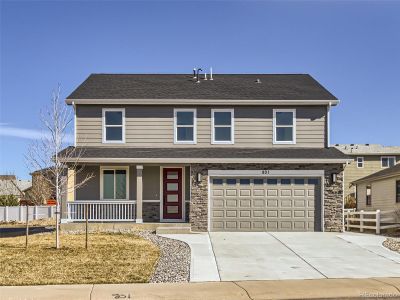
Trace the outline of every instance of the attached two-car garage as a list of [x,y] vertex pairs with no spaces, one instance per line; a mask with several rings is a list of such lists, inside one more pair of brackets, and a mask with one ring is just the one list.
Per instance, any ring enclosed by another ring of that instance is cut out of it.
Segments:
[[321,231],[321,192],[320,177],[281,177],[219,176],[212,176],[210,180],[210,231]]

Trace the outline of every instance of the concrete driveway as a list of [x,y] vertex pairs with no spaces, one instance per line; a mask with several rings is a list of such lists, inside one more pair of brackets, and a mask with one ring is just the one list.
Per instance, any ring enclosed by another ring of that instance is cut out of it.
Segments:
[[381,244],[385,237],[363,234],[342,233],[291,233],[287,232],[277,233],[221,233],[214,232],[209,234],[175,235],[166,235],[186,242],[191,246],[192,252],[191,281],[213,281],[266,280],[289,279],[347,278],[394,277],[400,277],[400,255],[384,248]]

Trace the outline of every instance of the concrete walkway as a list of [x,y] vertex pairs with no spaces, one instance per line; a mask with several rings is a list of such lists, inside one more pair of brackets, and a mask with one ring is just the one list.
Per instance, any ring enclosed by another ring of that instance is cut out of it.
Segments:
[[293,299],[327,299],[350,298],[354,299],[377,298],[400,298],[400,278],[384,278],[372,279],[331,279],[309,280],[263,281],[217,282],[189,283],[163,284],[129,284],[91,285],[73,285],[0,287],[0,300],[22,299],[49,300],[55,299],[60,300],[68,299],[81,300],[127,299],[154,300],[185,300],[189,299],[196,300],[240,300]]
[[220,279],[213,251],[209,237],[208,233],[199,233],[197,234],[174,234],[160,235],[162,236],[182,241],[186,243],[190,246],[191,250],[191,256],[190,279],[191,282],[216,281],[220,281]]
[[380,236],[351,233],[339,233],[304,232],[292,233],[288,232],[272,233],[260,232],[232,233],[214,232],[207,234],[165,235],[166,237],[178,239],[189,244],[192,250],[191,281],[195,282],[208,281],[276,280],[287,279],[355,278],[388,277],[400,277],[400,255],[385,248],[381,244],[385,238]]

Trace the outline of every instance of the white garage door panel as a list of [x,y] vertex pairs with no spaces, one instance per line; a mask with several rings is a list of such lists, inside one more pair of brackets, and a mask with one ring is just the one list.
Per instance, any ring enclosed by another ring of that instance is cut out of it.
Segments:
[[[267,179],[255,178],[251,178],[250,183],[240,184],[240,178],[218,178],[215,177],[211,179],[211,231],[314,231],[315,217],[316,201],[320,201],[320,196],[319,183],[318,179],[308,180],[304,177],[304,184],[296,184],[294,178],[290,178],[290,184],[282,184],[279,178],[272,180],[272,184],[268,184]],[[236,179],[236,184],[227,184],[233,182]],[[286,177],[284,183],[289,182]],[[219,179],[215,181],[212,179]]]

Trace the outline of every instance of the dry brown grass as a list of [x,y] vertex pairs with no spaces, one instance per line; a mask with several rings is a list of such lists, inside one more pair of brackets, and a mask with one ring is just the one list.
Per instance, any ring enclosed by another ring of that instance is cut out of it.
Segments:
[[89,235],[89,249],[85,250],[85,234],[61,234],[61,241],[62,248],[58,250],[54,248],[55,234],[37,234],[29,237],[30,244],[28,250],[24,249],[25,237],[0,238],[0,285],[30,285],[53,284],[118,283],[148,282],[152,274],[159,257],[159,249],[151,242],[133,234],[112,234],[98,233]]
[[[29,221],[29,226],[51,226],[55,227],[55,219],[39,219],[37,220],[33,220]],[[13,221],[6,222],[2,221],[4,222],[0,222],[0,227],[25,227],[27,223],[23,222]]]

